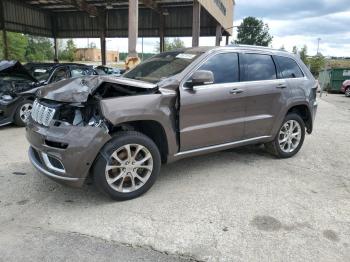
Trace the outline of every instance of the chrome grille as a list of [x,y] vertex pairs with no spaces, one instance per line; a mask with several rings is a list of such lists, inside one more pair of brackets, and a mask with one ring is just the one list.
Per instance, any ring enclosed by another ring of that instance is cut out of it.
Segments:
[[31,112],[31,116],[34,121],[45,126],[49,126],[50,123],[53,118],[54,115],[56,110],[52,108],[40,104],[36,99],[33,104],[33,107]]

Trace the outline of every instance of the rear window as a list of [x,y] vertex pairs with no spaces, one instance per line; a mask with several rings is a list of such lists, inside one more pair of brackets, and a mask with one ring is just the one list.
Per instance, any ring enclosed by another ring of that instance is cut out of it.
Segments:
[[304,75],[297,63],[292,59],[287,57],[277,56],[276,55],[276,59],[281,71],[282,77],[285,78],[299,78],[304,76]]
[[272,80],[277,78],[276,68],[273,60],[271,56],[270,55],[258,54],[245,54],[245,65],[246,63],[245,72],[245,80],[248,81]]

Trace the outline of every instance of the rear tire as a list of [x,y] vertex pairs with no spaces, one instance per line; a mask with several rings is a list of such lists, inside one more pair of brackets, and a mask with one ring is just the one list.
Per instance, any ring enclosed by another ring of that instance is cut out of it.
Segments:
[[294,113],[289,113],[285,118],[276,136],[273,141],[265,144],[266,149],[272,154],[279,158],[289,158],[293,156],[298,153],[302,146],[304,141],[305,135],[305,124],[302,118],[298,114]]
[[28,121],[29,119],[33,103],[33,101],[29,100],[24,100],[18,104],[14,117],[14,122],[17,126],[24,127]]
[[133,131],[119,132],[101,150],[93,166],[93,174],[94,182],[99,190],[110,197],[115,200],[127,200],[135,198],[143,194],[149,190],[156,180],[159,174],[161,165],[161,157],[158,149],[154,142],[148,137],[141,133]]

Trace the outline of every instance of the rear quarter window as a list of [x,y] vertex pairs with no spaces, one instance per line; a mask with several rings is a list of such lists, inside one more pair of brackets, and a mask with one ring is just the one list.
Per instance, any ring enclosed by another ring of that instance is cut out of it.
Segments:
[[287,57],[277,56],[275,58],[279,66],[281,72],[282,78],[299,78],[304,77],[304,75],[299,66],[293,59]]

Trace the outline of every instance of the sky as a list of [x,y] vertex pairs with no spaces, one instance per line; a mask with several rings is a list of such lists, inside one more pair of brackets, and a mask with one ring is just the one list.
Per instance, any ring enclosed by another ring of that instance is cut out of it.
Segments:
[[[236,4],[234,13],[234,26],[239,25],[246,16],[253,16],[259,18],[269,25],[270,29],[270,33],[273,37],[272,48],[279,48],[284,46],[287,51],[291,51],[294,45],[300,49],[306,44],[308,47],[308,55],[316,54],[317,50],[318,39],[320,38],[320,51],[323,55],[330,56],[346,56],[350,57],[350,0],[294,0],[290,1],[284,0],[236,0]],[[118,50],[122,52],[127,52],[127,39],[116,38],[112,39],[107,39],[107,50]],[[153,52],[158,41],[156,38],[144,38],[143,47],[144,52]],[[215,44],[215,37],[200,37],[200,45],[207,46],[211,46]],[[87,39],[79,39],[75,41],[78,47],[87,47]],[[187,47],[191,46],[191,37],[181,38]],[[141,53],[142,48],[141,39],[138,40],[137,50]],[[98,48],[100,46],[99,39],[89,39],[90,42],[95,42]],[[230,40],[230,41],[236,37],[236,29]]]

